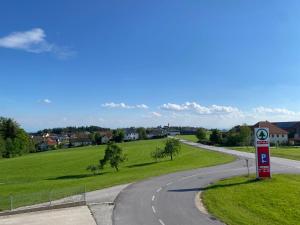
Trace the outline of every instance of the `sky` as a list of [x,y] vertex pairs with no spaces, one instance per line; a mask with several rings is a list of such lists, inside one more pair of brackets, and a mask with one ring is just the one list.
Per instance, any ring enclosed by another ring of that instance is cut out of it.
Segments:
[[2,0],[0,10],[0,116],[12,117],[24,128],[29,131],[55,127],[91,125],[114,128],[118,127],[171,125],[186,126],[200,126],[208,128],[222,128],[226,129],[238,124],[252,124],[260,120],[279,121],[300,120],[299,86],[300,82],[300,1],[258,0],[211,0],[167,1],[161,0],[145,1],[111,0],[107,1],[59,0],[47,1],[29,0],[25,1]]

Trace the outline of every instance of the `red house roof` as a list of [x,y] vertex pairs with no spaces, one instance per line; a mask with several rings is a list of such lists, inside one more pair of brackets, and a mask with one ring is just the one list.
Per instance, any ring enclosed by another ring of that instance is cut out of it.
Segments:
[[257,123],[252,127],[255,128],[261,128],[259,127],[269,128],[270,135],[271,134],[288,134],[288,132],[282,129],[271,123],[267,121],[262,121]]

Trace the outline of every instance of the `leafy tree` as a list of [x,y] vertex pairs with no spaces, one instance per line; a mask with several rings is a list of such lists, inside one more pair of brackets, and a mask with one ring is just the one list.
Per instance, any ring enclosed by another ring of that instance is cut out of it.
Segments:
[[102,144],[102,139],[101,134],[97,132],[97,134],[96,132],[94,137],[96,145],[98,145]]
[[197,128],[196,135],[196,136],[199,142],[205,140],[206,138],[206,130],[203,128],[199,128],[198,130]]
[[172,138],[168,138],[170,139],[167,139],[164,150],[164,155],[166,156],[170,156],[171,160],[173,160],[173,157],[179,154],[181,147],[180,141],[178,139]]
[[90,140],[91,140],[92,144],[95,145],[96,143],[95,137],[96,133],[91,133],[88,135]]
[[123,142],[125,137],[125,133],[123,129],[117,129],[113,131],[113,140],[118,143],[119,143]]
[[148,138],[147,137],[146,129],[142,127],[141,127],[137,129],[137,133],[139,134],[139,138],[140,140],[144,140]]
[[13,142],[11,138],[7,138],[6,140],[5,147],[5,151],[3,153],[3,157],[5,158],[9,158],[14,156],[13,152],[14,152],[15,147]]
[[164,149],[157,147],[155,151],[151,152],[151,156],[154,160],[155,159],[156,162],[158,162],[158,160],[165,157],[165,153]]
[[211,134],[210,137],[210,141],[215,144],[221,144],[222,142],[222,136],[221,132],[217,129],[213,129]]
[[35,152],[35,147],[33,143],[33,141],[23,129],[12,119],[1,117],[0,120],[0,139],[1,137],[0,146],[0,152],[1,156],[7,158],[16,156],[31,152]]
[[2,158],[4,153],[6,150],[6,144],[3,138],[0,136],[0,158]]
[[251,130],[249,126],[245,125],[244,125],[240,127],[240,131],[239,133],[241,144],[244,146],[249,146],[251,141]]
[[2,136],[6,141],[7,138],[11,138],[12,139],[16,137],[17,136],[17,132],[19,128],[19,126],[13,119],[1,117],[0,120],[0,132]]
[[119,165],[127,159],[126,155],[123,154],[123,152],[122,148],[115,144],[109,144],[106,149],[105,152],[104,158],[101,160],[100,161],[100,168],[103,169],[106,163],[109,162],[111,166],[111,167],[116,169],[116,171],[119,171]]

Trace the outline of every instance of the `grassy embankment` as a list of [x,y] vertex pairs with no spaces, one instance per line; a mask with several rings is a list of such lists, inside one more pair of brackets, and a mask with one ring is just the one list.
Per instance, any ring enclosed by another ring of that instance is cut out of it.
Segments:
[[[298,147],[283,147],[279,146],[281,147],[271,147],[270,150],[271,156],[281,157],[284,158],[296,160],[300,160],[300,148]],[[231,149],[237,150],[239,151],[250,152],[254,153],[255,152],[255,148],[252,146],[248,146],[250,147],[228,147]]]
[[208,211],[227,224],[232,225],[280,225],[284,224],[291,225],[300,224],[300,175],[274,175],[272,179],[268,180],[258,181],[244,177],[237,177],[218,182],[206,189],[203,194],[203,199],[204,203],[208,209]]
[[[150,153],[158,147],[164,145],[164,140],[149,140],[124,143],[120,144],[124,150],[128,157],[128,161],[121,165],[119,173],[107,165],[100,175],[92,176],[85,168],[91,164],[97,164],[99,160],[103,157],[106,146],[93,146],[53,151],[28,155],[11,159],[0,159],[0,201],[3,196],[35,193],[38,192],[48,192],[51,190],[58,190],[67,188],[63,194],[72,194],[72,188],[86,185],[87,191],[99,189],[112,186],[136,181],[151,177],[178,171],[210,166],[229,162],[235,159],[231,156],[198,149],[185,145],[182,146],[181,154],[172,161],[165,159],[157,163],[150,157]],[[33,204],[33,198],[19,198],[18,205]],[[43,199],[48,200],[46,195]]]

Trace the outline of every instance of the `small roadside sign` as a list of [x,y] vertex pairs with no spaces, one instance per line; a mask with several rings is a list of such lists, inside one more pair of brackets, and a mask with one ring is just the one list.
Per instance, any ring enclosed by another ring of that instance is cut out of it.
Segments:
[[256,168],[257,178],[270,178],[271,176],[270,156],[270,152],[269,133],[269,129],[267,128],[255,128],[254,133],[255,137],[256,155]]

